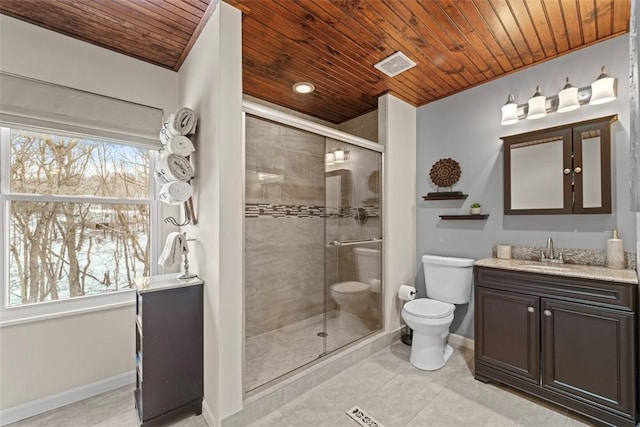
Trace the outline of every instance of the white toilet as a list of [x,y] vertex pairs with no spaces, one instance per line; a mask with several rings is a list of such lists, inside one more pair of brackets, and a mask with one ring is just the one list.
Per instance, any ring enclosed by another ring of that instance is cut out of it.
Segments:
[[371,294],[374,293],[379,294],[381,285],[380,278],[380,250],[376,249],[360,248],[355,248],[357,281],[346,281],[336,283],[330,286],[330,293],[332,298],[338,306],[338,312],[343,311],[354,314],[361,318],[366,318],[375,307],[370,304]]
[[454,318],[455,304],[464,304],[469,303],[471,296],[472,273],[474,260],[472,259],[424,255],[422,259],[424,271],[427,298],[417,299],[406,303],[402,311],[402,316],[407,325],[413,330],[413,334],[410,361],[412,365],[423,370],[436,370],[444,366],[453,353],[453,348],[445,342],[449,332],[449,328]]

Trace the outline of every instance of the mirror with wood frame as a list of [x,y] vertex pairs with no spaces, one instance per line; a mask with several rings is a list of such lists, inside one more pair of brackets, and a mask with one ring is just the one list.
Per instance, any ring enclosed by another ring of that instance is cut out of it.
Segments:
[[611,139],[610,124],[617,119],[616,115],[604,117],[502,138],[504,142],[504,215],[573,214],[602,214],[611,213],[611,168],[610,161]]

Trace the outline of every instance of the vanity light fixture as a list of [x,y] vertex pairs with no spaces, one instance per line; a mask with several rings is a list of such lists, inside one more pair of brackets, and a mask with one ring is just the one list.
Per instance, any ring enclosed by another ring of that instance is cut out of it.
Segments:
[[315,90],[315,86],[311,83],[307,82],[298,82],[293,85],[293,89],[298,93],[305,94],[313,92]]
[[566,77],[566,83],[564,87],[558,94],[558,103],[557,112],[561,113],[573,111],[580,107],[578,96],[578,88],[573,86],[569,83],[569,79],[570,78]]
[[563,113],[573,111],[586,104],[593,105],[603,104],[615,100],[617,96],[617,79],[608,75],[603,65],[601,75],[588,87],[576,88],[571,85],[567,76],[565,86],[558,94],[545,98],[541,93],[539,85],[534,96],[525,104],[516,105],[513,97],[510,93],[507,103],[502,106],[502,116],[501,125],[513,124],[524,118],[533,119],[544,117],[547,113],[556,112]]
[[327,165],[331,165],[335,164],[335,156],[333,152],[331,152],[325,154],[325,164]]
[[602,66],[601,73],[596,80],[591,85],[591,96],[589,102],[590,105],[597,105],[610,102],[616,99],[616,90],[617,88],[616,79],[606,74],[606,70],[605,66]]
[[541,92],[540,86],[536,86],[536,91],[531,99],[529,99],[528,104],[529,108],[526,119],[531,120],[538,119],[546,116],[546,98]]
[[501,125],[507,125],[515,123],[519,120],[517,111],[519,106],[515,102],[514,95],[509,93],[507,102],[502,107],[502,116]]
[[342,148],[338,148],[333,150],[328,153],[325,153],[325,165],[331,165],[340,163],[344,163],[345,161],[349,160],[349,151]]

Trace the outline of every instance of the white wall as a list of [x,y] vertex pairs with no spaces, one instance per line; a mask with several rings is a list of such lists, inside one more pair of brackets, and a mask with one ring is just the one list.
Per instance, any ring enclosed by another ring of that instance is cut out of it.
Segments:
[[[552,237],[557,248],[578,248],[605,249],[607,236],[605,230],[619,229],[625,242],[625,250],[635,252],[636,220],[630,209],[629,184],[629,38],[625,35],[595,45],[476,87],[418,108],[417,185],[417,199],[435,189],[428,176],[431,167],[438,159],[451,157],[460,163],[462,174],[454,189],[470,195],[464,202],[420,202],[417,211],[417,257],[428,253],[476,258],[491,257],[491,245],[498,243],[544,246],[548,237]],[[503,216],[503,163],[501,137],[603,116],[617,114],[619,120],[612,125],[612,215],[577,215]],[[510,92],[518,103],[525,103],[535,90],[536,85],[540,85],[544,94],[553,95],[562,88],[566,75],[576,87],[588,86],[599,74],[601,65],[606,65],[609,74],[618,78],[618,97],[616,101],[598,106],[585,106],[573,112],[563,114],[553,113],[539,120],[523,120],[512,126],[500,126],[501,108]],[[484,212],[490,214],[488,221],[441,221],[437,215],[445,213],[468,213],[469,205],[476,201],[482,203]],[[452,331],[470,337],[473,333],[472,307],[460,306],[456,311]],[[423,270],[420,264],[416,277],[421,297],[424,293]]]
[[244,332],[243,297],[243,234],[244,152],[242,142],[242,73],[241,50],[241,13],[225,3],[220,3],[188,56],[179,73],[179,89],[181,105],[190,107],[198,114],[199,120],[194,157],[196,176],[194,183],[194,201],[198,225],[185,228],[197,241],[192,244],[192,269],[205,281],[204,332],[204,369],[205,413],[210,423],[216,423],[242,409],[242,353]]
[[108,50],[2,15],[0,19],[0,68],[4,71],[83,90],[164,109],[167,114],[176,108],[177,92],[177,81],[175,72]]
[[[5,409],[133,370],[134,366],[134,306],[126,307],[0,328],[0,409]],[[177,93],[177,77],[176,73],[4,16],[0,14],[0,70],[160,108],[169,111],[176,109]]]
[[0,358],[1,362],[0,391],[2,409],[10,408],[18,405],[127,372],[133,371],[135,350],[134,339],[135,311],[132,306],[12,326],[0,328]]
[[385,330],[392,333],[401,326],[400,314],[402,306],[397,296],[399,286],[405,284],[413,285],[416,268],[416,227],[416,197],[416,171],[415,164],[416,142],[416,108],[388,94],[379,98],[379,132],[380,143],[385,144],[383,219],[384,223],[384,289]]

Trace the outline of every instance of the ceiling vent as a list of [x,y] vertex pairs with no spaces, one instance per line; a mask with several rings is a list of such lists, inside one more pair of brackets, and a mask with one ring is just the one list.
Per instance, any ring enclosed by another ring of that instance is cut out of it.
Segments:
[[376,68],[391,77],[393,77],[417,65],[414,62],[401,52],[399,51],[386,58],[374,65]]

